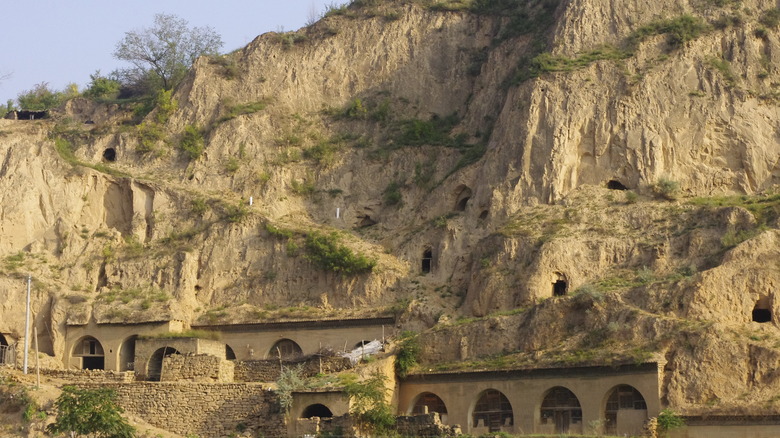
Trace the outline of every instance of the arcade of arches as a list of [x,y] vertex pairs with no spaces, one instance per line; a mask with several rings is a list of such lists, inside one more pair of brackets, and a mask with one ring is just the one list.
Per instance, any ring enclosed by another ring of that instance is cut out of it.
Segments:
[[443,423],[449,425],[461,424],[464,433],[477,434],[500,432],[515,433],[572,434],[592,433],[586,425],[601,424],[602,431],[615,435],[635,435],[641,433],[646,420],[660,412],[660,390],[657,364],[643,364],[639,366],[624,366],[614,370],[607,367],[589,367],[547,370],[520,370],[516,371],[409,376],[401,385],[399,397],[399,413],[408,414],[439,412]]

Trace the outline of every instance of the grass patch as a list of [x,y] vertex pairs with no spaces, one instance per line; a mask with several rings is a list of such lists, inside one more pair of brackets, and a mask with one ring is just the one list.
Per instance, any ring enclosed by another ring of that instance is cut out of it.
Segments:
[[333,232],[329,234],[320,233],[315,231],[307,235],[305,242],[306,253],[305,257],[310,260],[316,265],[323,269],[345,275],[356,275],[364,273],[371,272],[378,262],[361,254],[357,254],[347,247],[340,243],[341,238],[337,232]]
[[201,156],[205,148],[205,142],[203,136],[203,132],[195,125],[188,125],[184,128],[184,132],[179,143],[179,149],[183,151],[190,160],[196,160]]
[[263,100],[230,106],[228,109],[226,114],[217,119],[217,124],[223,123],[243,115],[252,114],[263,110],[269,105],[269,99],[263,99]]

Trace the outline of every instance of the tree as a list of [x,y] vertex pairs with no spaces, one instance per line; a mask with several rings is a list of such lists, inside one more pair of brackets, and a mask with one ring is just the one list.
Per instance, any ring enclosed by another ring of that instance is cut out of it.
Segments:
[[188,28],[188,22],[173,15],[156,14],[153,27],[125,33],[125,37],[117,43],[113,57],[133,63],[134,68],[124,70],[119,74],[134,81],[144,80],[159,83],[160,87],[167,90],[177,85],[191,65],[201,55],[216,55],[223,44],[221,36],[209,27]]
[[50,89],[47,82],[42,82],[35,85],[33,89],[22,92],[17,97],[18,104],[22,110],[37,111],[44,111],[58,106],[68,99],[78,94],[77,86],[74,91],[75,84],[69,85],[63,93],[55,90]]
[[69,437],[85,436],[89,435],[98,438],[135,438],[135,429],[120,414],[124,411],[115,404],[115,392],[109,388],[87,389],[80,389],[73,386],[65,386],[62,393],[55,402],[57,413],[56,421],[47,427],[47,431],[57,435],[67,433]]

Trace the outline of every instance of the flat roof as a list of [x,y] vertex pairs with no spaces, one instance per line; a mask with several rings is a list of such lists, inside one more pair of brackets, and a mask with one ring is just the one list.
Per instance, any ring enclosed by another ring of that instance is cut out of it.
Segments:
[[295,320],[232,324],[191,324],[192,329],[205,329],[218,330],[224,332],[233,332],[282,329],[299,329],[308,330],[330,328],[363,327],[368,326],[391,325],[395,325],[395,316],[387,317],[357,318],[322,319],[314,320]]
[[640,364],[629,364],[609,366],[608,365],[598,366],[530,368],[526,368],[495,370],[476,370],[416,373],[409,375],[403,380],[407,382],[448,382],[454,379],[461,380],[489,380],[513,378],[535,378],[558,377],[562,375],[575,376],[585,376],[646,373],[658,371],[658,362],[648,362]]

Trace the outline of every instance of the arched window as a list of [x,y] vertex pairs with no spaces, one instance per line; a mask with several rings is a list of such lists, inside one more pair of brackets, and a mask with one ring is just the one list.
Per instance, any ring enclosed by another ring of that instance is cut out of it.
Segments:
[[278,358],[285,359],[293,359],[302,356],[302,349],[297,343],[289,339],[283,339],[276,342],[270,350],[267,357],[274,359]]
[[612,389],[607,399],[605,410],[605,433],[612,435],[633,435],[638,434],[642,431],[642,427],[647,417],[647,406],[644,398],[637,389],[629,385],[619,385]]
[[568,433],[572,424],[582,424],[582,412],[580,404],[575,394],[565,387],[555,387],[549,390],[542,402],[540,416],[542,424],[554,424],[554,432],[563,434]]
[[333,417],[332,411],[326,406],[322,404],[312,404],[305,408],[300,418],[311,418],[315,417],[324,418],[328,418]]
[[149,361],[147,371],[147,380],[160,382],[163,370],[163,359],[174,354],[179,354],[178,351],[171,347],[164,347],[155,351],[152,355]]
[[135,366],[135,348],[137,339],[137,335],[133,335],[125,339],[122,343],[120,347],[119,358],[120,361],[119,366],[119,371],[130,371],[134,370]]
[[441,398],[435,394],[428,392],[424,392],[419,395],[412,409],[412,415],[421,415],[435,412],[439,414],[443,423],[446,423],[447,408],[446,408],[445,404]]
[[73,356],[81,358],[81,369],[103,370],[105,362],[104,359],[104,351],[102,345],[96,338],[89,336],[85,336],[75,343],[73,349]]
[[499,391],[490,388],[482,393],[475,406],[472,417],[474,427],[488,427],[490,433],[500,431],[502,426],[513,426],[513,413],[511,405],[509,401],[505,395]]

